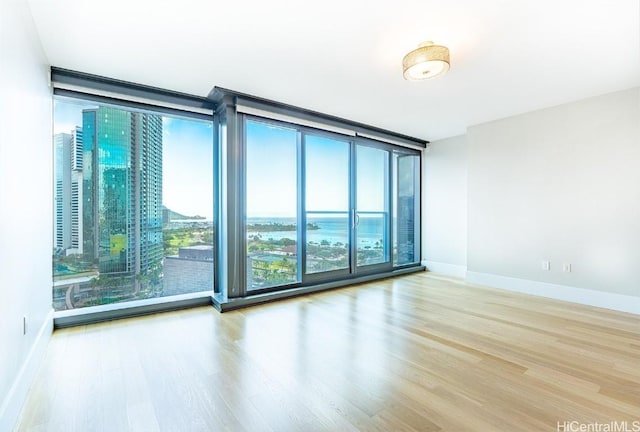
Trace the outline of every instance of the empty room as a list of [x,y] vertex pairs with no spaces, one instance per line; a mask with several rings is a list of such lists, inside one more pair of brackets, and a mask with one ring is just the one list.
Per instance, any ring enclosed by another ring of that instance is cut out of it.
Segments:
[[187,431],[472,431],[640,432],[640,1],[378,1],[270,2],[163,1],[2,0],[0,12],[0,432]]

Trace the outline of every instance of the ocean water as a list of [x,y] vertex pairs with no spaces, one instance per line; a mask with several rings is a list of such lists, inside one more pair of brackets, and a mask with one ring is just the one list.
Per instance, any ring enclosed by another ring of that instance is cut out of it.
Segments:
[[[332,245],[339,242],[346,245],[349,241],[348,235],[349,231],[349,222],[347,217],[333,216],[322,216],[310,215],[307,219],[307,223],[312,223],[318,225],[319,229],[315,230],[307,230],[307,242],[314,242],[319,244],[324,240],[328,241]],[[384,219],[383,215],[367,215],[360,217],[357,229],[358,247],[375,246],[376,242],[382,242],[385,236]],[[271,239],[278,240],[285,238],[295,240],[297,235],[296,231],[282,231],[248,232],[247,237],[260,234],[263,240]],[[295,218],[262,217],[260,218],[248,218],[247,224],[258,224],[279,223],[285,225],[295,224]]]

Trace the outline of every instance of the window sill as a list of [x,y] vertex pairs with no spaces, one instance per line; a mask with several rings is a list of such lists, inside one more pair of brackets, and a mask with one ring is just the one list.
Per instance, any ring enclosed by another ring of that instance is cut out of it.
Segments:
[[55,312],[54,315],[54,329],[62,328],[74,326],[90,324],[99,322],[144,315],[167,311],[175,310],[206,305],[212,305],[212,292],[208,291],[204,292],[200,292],[173,296],[161,297],[95,306]]
[[214,294],[212,298],[213,305],[219,312],[224,312],[268,302],[285,299],[352,285],[360,283],[383,279],[426,270],[425,266],[419,265],[410,267],[406,267],[383,273],[373,274],[331,282],[271,292],[251,295],[235,298],[228,298],[220,293]]

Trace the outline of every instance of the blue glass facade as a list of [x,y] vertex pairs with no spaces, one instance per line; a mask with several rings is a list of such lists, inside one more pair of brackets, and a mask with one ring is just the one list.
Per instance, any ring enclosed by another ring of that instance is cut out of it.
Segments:
[[94,170],[94,156],[96,145],[96,122],[97,110],[83,110],[82,115],[83,145],[83,181],[82,186],[83,190],[82,197],[83,240],[83,252],[86,260],[96,265],[98,257],[97,244],[94,240],[97,238],[96,225],[96,216],[95,212],[97,208],[94,204],[97,200],[94,193],[95,189]]
[[136,177],[138,190],[135,197],[139,209],[136,219],[139,230],[136,236],[139,240],[139,257],[135,260],[138,264],[137,272],[151,273],[157,276],[160,271],[159,265],[162,259],[163,253],[162,245],[163,241],[162,195],[163,149],[163,124],[161,116],[135,113],[132,116],[132,129],[135,134],[133,142],[137,163]]
[[162,116],[133,112],[107,107],[94,109],[83,110],[84,158],[84,236],[85,256],[96,264],[101,275],[118,273],[138,276],[159,268],[162,257]]

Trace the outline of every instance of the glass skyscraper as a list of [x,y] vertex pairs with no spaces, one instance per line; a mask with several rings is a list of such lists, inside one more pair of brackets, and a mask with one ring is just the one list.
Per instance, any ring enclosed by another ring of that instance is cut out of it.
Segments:
[[85,258],[96,264],[101,274],[117,274],[143,276],[150,272],[159,271],[162,255],[162,116],[133,112],[107,107],[82,110],[82,131],[84,146],[82,162],[83,166],[83,185],[82,189],[83,211],[83,238]]
[[71,247],[71,202],[71,152],[72,138],[71,134],[63,133],[59,133],[54,136],[54,150],[56,170],[55,173],[55,208],[54,231],[54,247],[61,253],[65,253],[67,249]]
[[54,136],[55,162],[55,213],[54,246],[59,253],[64,255],[82,253],[81,228],[82,211],[81,202],[82,164],[83,149],[82,136],[82,130],[79,126],[69,133],[59,133]]

